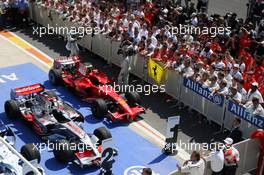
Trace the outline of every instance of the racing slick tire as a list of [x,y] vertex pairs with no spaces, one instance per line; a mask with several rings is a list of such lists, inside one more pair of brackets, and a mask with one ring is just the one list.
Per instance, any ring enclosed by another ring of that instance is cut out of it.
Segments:
[[95,129],[93,133],[99,140],[98,144],[99,143],[100,144],[103,142],[101,141],[107,139],[112,138],[112,136],[110,132],[109,133],[109,129],[108,131],[105,127],[101,127],[96,129]]
[[40,153],[36,146],[32,144],[27,144],[23,146],[22,147],[20,151],[21,155],[27,159],[29,161],[37,159],[38,163],[39,163],[41,158]]
[[20,112],[19,106],[17,102],[14,100],[8,100],[7,102],[6,100],[4,107],[6,115],[10,118],[15,118],[21,115]]
[[[34,175],[37,174],[32,171],[29,172],[25,175]],[[44,174],[43,170],[39,168],[38,169],[41,174]]]
[[61,81],[61,70],[59,69],[52,69],[49,71],[48,78],[49,76],[49,81],[54,85],[59,85]]
[[99,119],[100,118],[101,118],[107,114],[107,106],[106,102],[102,99],[96,99],[91,105],[92,115],[93,113],[94,117]]
[[73,150],[70,149],[71,147],[70,143],[66,140],[60,140],[55,143],[56,145],[54,149],[53,148],[53,152],[55,159],[62,163],[67,163],[73,160],[74,154]]
[[141,98],[140,100],[140,95],[136,92],[127,92],[125,95],[126,98],[128,102],[128,104],[132,106],[133,107],[137,105],[138,104],[140,104]]
[[58,98],[57,94],[53,91],[47,91],[45,92],[49,97],[54,98]]

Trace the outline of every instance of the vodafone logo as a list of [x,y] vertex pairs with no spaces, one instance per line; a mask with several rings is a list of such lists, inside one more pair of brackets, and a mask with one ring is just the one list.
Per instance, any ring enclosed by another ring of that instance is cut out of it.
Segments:
[[41,88],[41,85],[37,84],[37,85],[28,86],[23,88],[20,88],[16,89],[16,92],[19,93],[23,92],[30,91],[40,88]]
[[[124,175],[141,175],[142,171],[143,168],[147,168],[144,166],[132,166],[128,168],[124,171]],[[155,175],[160,175],[160,174],[153,171],[152,170],[152,174]]]

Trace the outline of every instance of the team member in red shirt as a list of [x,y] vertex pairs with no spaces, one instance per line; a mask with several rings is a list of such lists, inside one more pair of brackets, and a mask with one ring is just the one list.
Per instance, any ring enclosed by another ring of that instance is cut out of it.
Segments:
[[259,156],[257,164],[257,170],[256,175],[263,175],[264,173],[264,130],[260,129],[257,130],[251,134],[251,138],[254,139],[259,139],[260,141],[259,152]]
[[219,44],[219,40],[218,37],[215,37],[211,45],[211,50],[214,52],[221,52],[222,50],[222,49]]
[[249,52],[249,48],[247,48],[243,49],[240,53],[240,55],[238,56],[243,58],[243,62],[244,62],[246,67],[245,71],[250,71],[252,69],[254,62],[254,60],[252,56]]
[[239,41],[240,45],[240,49],[239,53],[240,53],[242,52],[244,48],[248,48],[251,44],[251,41],[249,37],[249,32],[243,27],[242,26],[241,31],[242,31],[241,36]]
[[256,82],[255,75],[254,77],[254,72],[250,71],[251,72],[248,72],[245,74],[243,79],[245,80],[244,87],[244,88],[247,92],[251,87],[251,84],[254,82]]

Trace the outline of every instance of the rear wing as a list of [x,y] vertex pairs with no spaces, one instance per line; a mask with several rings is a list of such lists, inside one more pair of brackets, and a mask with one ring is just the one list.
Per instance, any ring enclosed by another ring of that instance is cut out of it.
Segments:
[[53,64],[55,68],[60,69],[62,67],[66,65],[70,65],[78,63],[80,63],[80,58],[78,56],[75,56],[71,57],[63,57],[57,58],[55,59]]
[[11,94],[10,92],[11,99],[13,99],[17,98],[21,96],[24,96],[32,94],[37,93],[44,91],[45,88],[44,87],[42,84],[35,84],[31,85],[17,88],[11,90]]

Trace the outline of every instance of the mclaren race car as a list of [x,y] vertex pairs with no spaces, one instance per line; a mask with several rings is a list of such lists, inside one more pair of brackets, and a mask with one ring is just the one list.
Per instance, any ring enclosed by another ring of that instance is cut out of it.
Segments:
[[[9,127],[4,125],[4,124],[1,119],[0,122],[0,171],[0,175],[39,175],[44,174],[44,173],[43,169],[39,166],[40,158],[40,153],[38,149],[32,144],[27,144],[23,146],[22,147],[20,153],[15,150],[16,138],[15,134],[13,132]],[[32,167],[36,168],[37,173],[32,170]]]
[[140,97],[138,93],[134,92],[129,92],[124,94],[120,94],[116,92],[114,88],[110,84],[111,82],[106,75],[98,70],[93,68],[91,64],[87,64],[81,63],[80,57],[69,57],[67,58],[59,58],[54,60],[53,68],[49,72],[49,79],[52,84],[55,85],[63,84],[64,86],[69,87],[75,91],[84,101],[91,103],[91,107],[93,115],[97,118],[101,118],[105,116],[109,117],[113,121],[126,119],[124,120],[133,121],[136,117],[138,115],[145,112],[145,109],[140,105]]
[[29,86],[17,88],[11,90],[11,100],[6,101],[4,106],[7,117],[14,118],[21,117],[27,122],[31,124],[34,131],[44,139],[44,140],[54,144],[53,152],[56,159],[61,163],[73,162],[77,164],[81,167],[93,165],[99,165],[102,148],[101,141],[112,137],[110,132],[106,128],[102,127],[95,130],[93,134],[87,134],[82,128],[82,124],[84,121],[83,115],[74,109],[68,104],[60,99],[53,91],[44,91],[44,87],[40,84],[35,84]]

